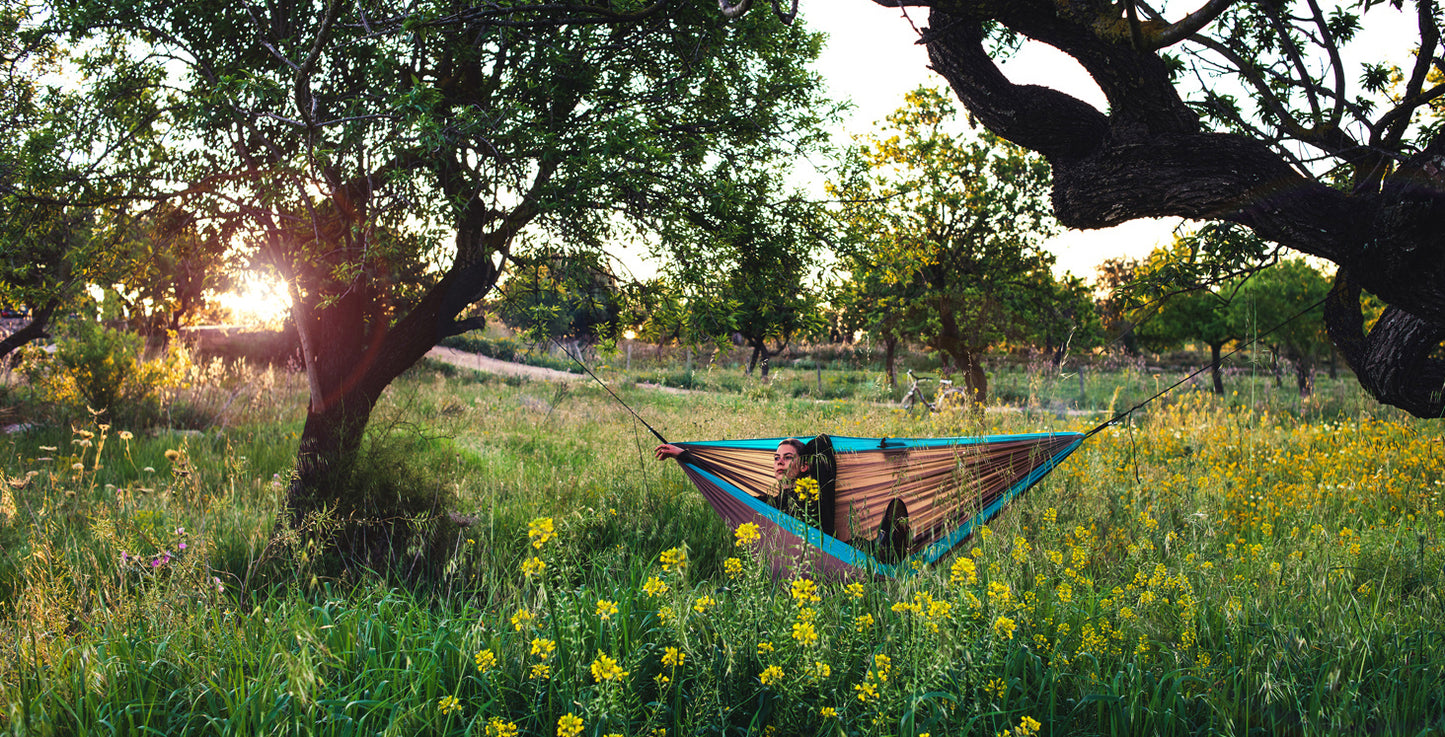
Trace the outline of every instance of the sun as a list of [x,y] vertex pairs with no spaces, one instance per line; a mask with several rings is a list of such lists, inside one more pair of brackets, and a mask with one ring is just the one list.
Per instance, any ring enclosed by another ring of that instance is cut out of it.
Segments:
[[231,311],[234,324],[252,327],[278,328],[290,311],[291,301],[285,282],[276,277],[248,271],[239,278],[234,290],[217,295],[217,303]]

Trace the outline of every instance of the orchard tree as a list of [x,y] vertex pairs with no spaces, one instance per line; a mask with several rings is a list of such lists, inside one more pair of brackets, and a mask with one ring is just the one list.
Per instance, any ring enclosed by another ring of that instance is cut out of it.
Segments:
[[1231,307],[1231,299],[1237,285],[1223,284],[1171,295],[1147,310],[1150,314],[1136,325],[1134,329],[1140,342],[1148,349],[1157,351],[1180,346],[1191,341],[1198,341],[1210,347],[1210,367],[1213,392],[1222,395],[1224,388],[1220,363],[1223,347],[1243,337],[1244,330],[1237,320],[1238,314]]
[[[488,295],[511,263],[513,245],[525,238],[548,239],[580,252],[648,235],[696,202],[711,199],[715,182],[797,150],[816,137],[819,80],[804,68],[820,49],[817,36],[761,14],[733,21],[695,3],[663,2],[642,8],[624,0],[576,5],[502,2],[473,7],[442,3],[272,3],[71,0],[57,4],[55,23],[138,55],[132,62],[162,75],[176,99],[165,121],[175,141],[168,180],[187,208],[219,221],[235,221],[256,263],[275,270],[288,284],[310,395],[285,519],[297,525],[316,512],[374,520],[383,501],[351,495],[350,473],[372,409],[387,386],[440,340],[479,325],[465,311]],[[368,553],[373,543],[359,537],[337,544]],[[396,538],[379,543],[394,552]]]
[[1156,351],[1197,340],[1211,348],[1210,369],[1214,393],[1224,393],[1221,364],[1223,347],[1245,337],[1246,328],[1235,308],[1237,293],[1244,279],[1278,261],[1279,249],[1244,228],[1218,221],[1178,235],[1168,247],[1156,248],[1144,261],[1130,268],[1130,282],[1114,292],[1112,298],[1129,307],[1129,319],[1142,343]]
[[784,351],[793,341],[819,334],[826,328],[818,292],[811,280],[827,237],[822,207],[797,192],[786,193],[777,172],[760,171],[744,177],[730,177],[716,184],[718,196],[689,213],[686,232],[672,231],[669,236],[679,256],[668,271],[689,295],[688,310],[711,325],[714,338],[737,335],[750,350],[745,373],[751,376],[756,369],[762,381],[767,382],[772,359]]
[[986,132],[968,140],[949,131],[954,109],[939,91],[923,88],[907,94],[905,106],[888,116],[885,127],[861,141],[845,174],[829,188],[844,204],[840,213],[849,231],[847,258],[859,271],[866,298],[890,302],[907,321],[906,333],[947,356],[962,373],[971,401],[981,404],[987,399],[987,380],[981,359],[989,348],[1007,340],[1023,340],[1042,294],[1053,294],[1052,258],[1041,245],[1056,227],[1047,213],[1048,170],[1042,161]]
[[1330,352],[1331,346],[1319,319],[1324,300],[1330,291],[1330,280],[1302,258],[1291,258],[1256,273],[1242,284],[1237,297],[1232,304],[1232,322],[1239,327],[1242,338],[1260,334],[1260,341],[1270,346],[1276,354],[1289,360],[1294,366],[1299,396],[1312,394],[1314,369],[1320,359]]
[[[1187,13],[1139,2],[1059,2],[1055,0],[980,0],[966,3],[929,0],[875,0],[883,6],[928,8],[920,33],[933,69],[945,78],[970,115],[995,134],[1044,156],[1053,170],[1053,214],[1069,228],[1102,228],[1139,218],[1171,216],[1236,223],[1269,240],[1338,265],[1324,320],[1330,335],[1363,386],[1379,401],[1431,419],[1445,414],[1445,364],[1439,349],[1445,337],[1445,150],[1434,109],[1445,97],[1441,71],[1441,14],[1435,0],[1323,8],[1313,1],[1253,2],[1210,0]],[[998,63],[1024,40],[1046,43],[1075,59],[1104,93],[1106,110],[1046,86],[1014,83]],[[1419,34],[1395,40],[1390,56],[1353,45],[1363,25],[1403,13]],[[1390,305],[1372,324],[1362,311],[1362,290]]]
[[891,388],[897,386],[896,358],[899,345],[908,335],[915,303],[922,297],[924,288],[921,280],[914,278],[901,281],[866,248],[847,248],[842,266],[849,277],[837,284],[832,295],[832,302],[844,318],[843,327],[851,331],[863,331],[884,345],[884,370]]
[[232,288],[235,269],[229,260],[236,221],[203,222],[193,213],[178,208],[168,201],[163,201],[141,212],[118,214],[124,221],[114,227],[114,242],[126,251],[130,266],[113,289],[125,302],[129,324],[143,334],[159,334],[178,329],[202,313],[211,297]]

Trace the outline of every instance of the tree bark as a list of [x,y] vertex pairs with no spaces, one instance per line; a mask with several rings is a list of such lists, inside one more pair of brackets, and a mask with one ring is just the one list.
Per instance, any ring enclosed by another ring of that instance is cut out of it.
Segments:
[[[1342,305],[1325,317],[1331,336],[1357,342],[1356,350],[1341,350],[1363,385],[1379,400],[1427,418],[1445,414],[1440,381],[1445,364],[1430,354],[1445,333],[1445,215],[1445,136],[1441,136],[1386,178],[1380,191],[1343,192],[1302,176],[1264,142],[1240,135],[1208,132],[1174,89],[1168,68],[1155,52],[1137,49],[1127,38],[1105,40],[1090,24],[1053,0],[986,0],[977,4],[934,4],[924,36],[932,65],[947,81],[973,117],[1003,137],[1045,155],[1054,170],[1053,206],[1059,221],[1070,228],[1100,228],[1138,218],[1176,216],[1241,223],[1267,239],[1339,264],[1355,284],[1388,302],[1393,318],[1379,321],[1366,335],[1352,316],[1359,308]],[[1069,53],[1085,67],[1109,100],[1108,115],[1062,92],[1034,85],[1015,85],[1004,76],[983,47],[984,30],[991,21]]]
[[0,341],[0,359],[4,358],[26,344],[49,336],[48,330],[50,321],[56,308],[55,303],[51,303],[32,309],[30,321],[25,325]]
[[885,372],[887,376],[890,388],[897,388],[896,367],[896,349],[899,338],[895,335],[890,334],[883,337],[885,351]]
[[1216,395],[1222,396],[1224,393],[1224,387],[1222,381],[1221,354],[1223,344],[1217,343],[1210,343],[1211,353],[1211,372],[1213,391]]

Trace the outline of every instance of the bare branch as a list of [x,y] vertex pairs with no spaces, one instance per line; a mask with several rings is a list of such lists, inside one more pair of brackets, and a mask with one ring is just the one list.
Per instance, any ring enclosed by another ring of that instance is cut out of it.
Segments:
[[1220,15],[1225,10],[1236,2],[1236,0],[1209,0],[1203,7],[1178,21],[1156,32],[1150,34],[1143,45],[1146,50],[1158,50],[1179,43],[1201,30]]

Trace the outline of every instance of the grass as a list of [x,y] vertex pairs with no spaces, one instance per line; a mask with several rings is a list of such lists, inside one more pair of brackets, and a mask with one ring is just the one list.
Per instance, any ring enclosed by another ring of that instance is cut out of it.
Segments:
[[[390,571],[347,581],[318,578],[301,550],[283,566],[297,575],[261,586],[256,563],[271,531],[305,401],[298,381],[235,376],[200,397],[231,397],[224,428],[119,437],[122,428],[48,426],[10,438],[3,448],[0,555],[0,730],[14,734],[569,734],[575,717],[581,734],[979,734],[1422,734],[1445,729],[1442,581],[1445,467],[1437,425],[1403,418],[1331,385],[1306,404],[1267,377],[1223,398],[1184,388],[1091,442],[944,562],[904,580],[856,584],[771,580],[672,465],[650,460],[653,438],[597,387],[531,383],[423,367],[396,383],[373,424],[378,454],[401,454],[467,518],[440,578],[416,583]],[[863,392],[830,401],[787,389],[791,369],[775,369],[778,385],[676,396],[637,386],[626,372],[602,371],[625,400],[672,440],[812,434],[919,436],[1084,428],[1099,419],[1072,412],[1078,377],[1023,368],[1014,389],[1020,405],[976,420],[957,415],[908,416]],[[1086,393],[1118,407],[1155,391],[1144,374],[1086,372]]]

